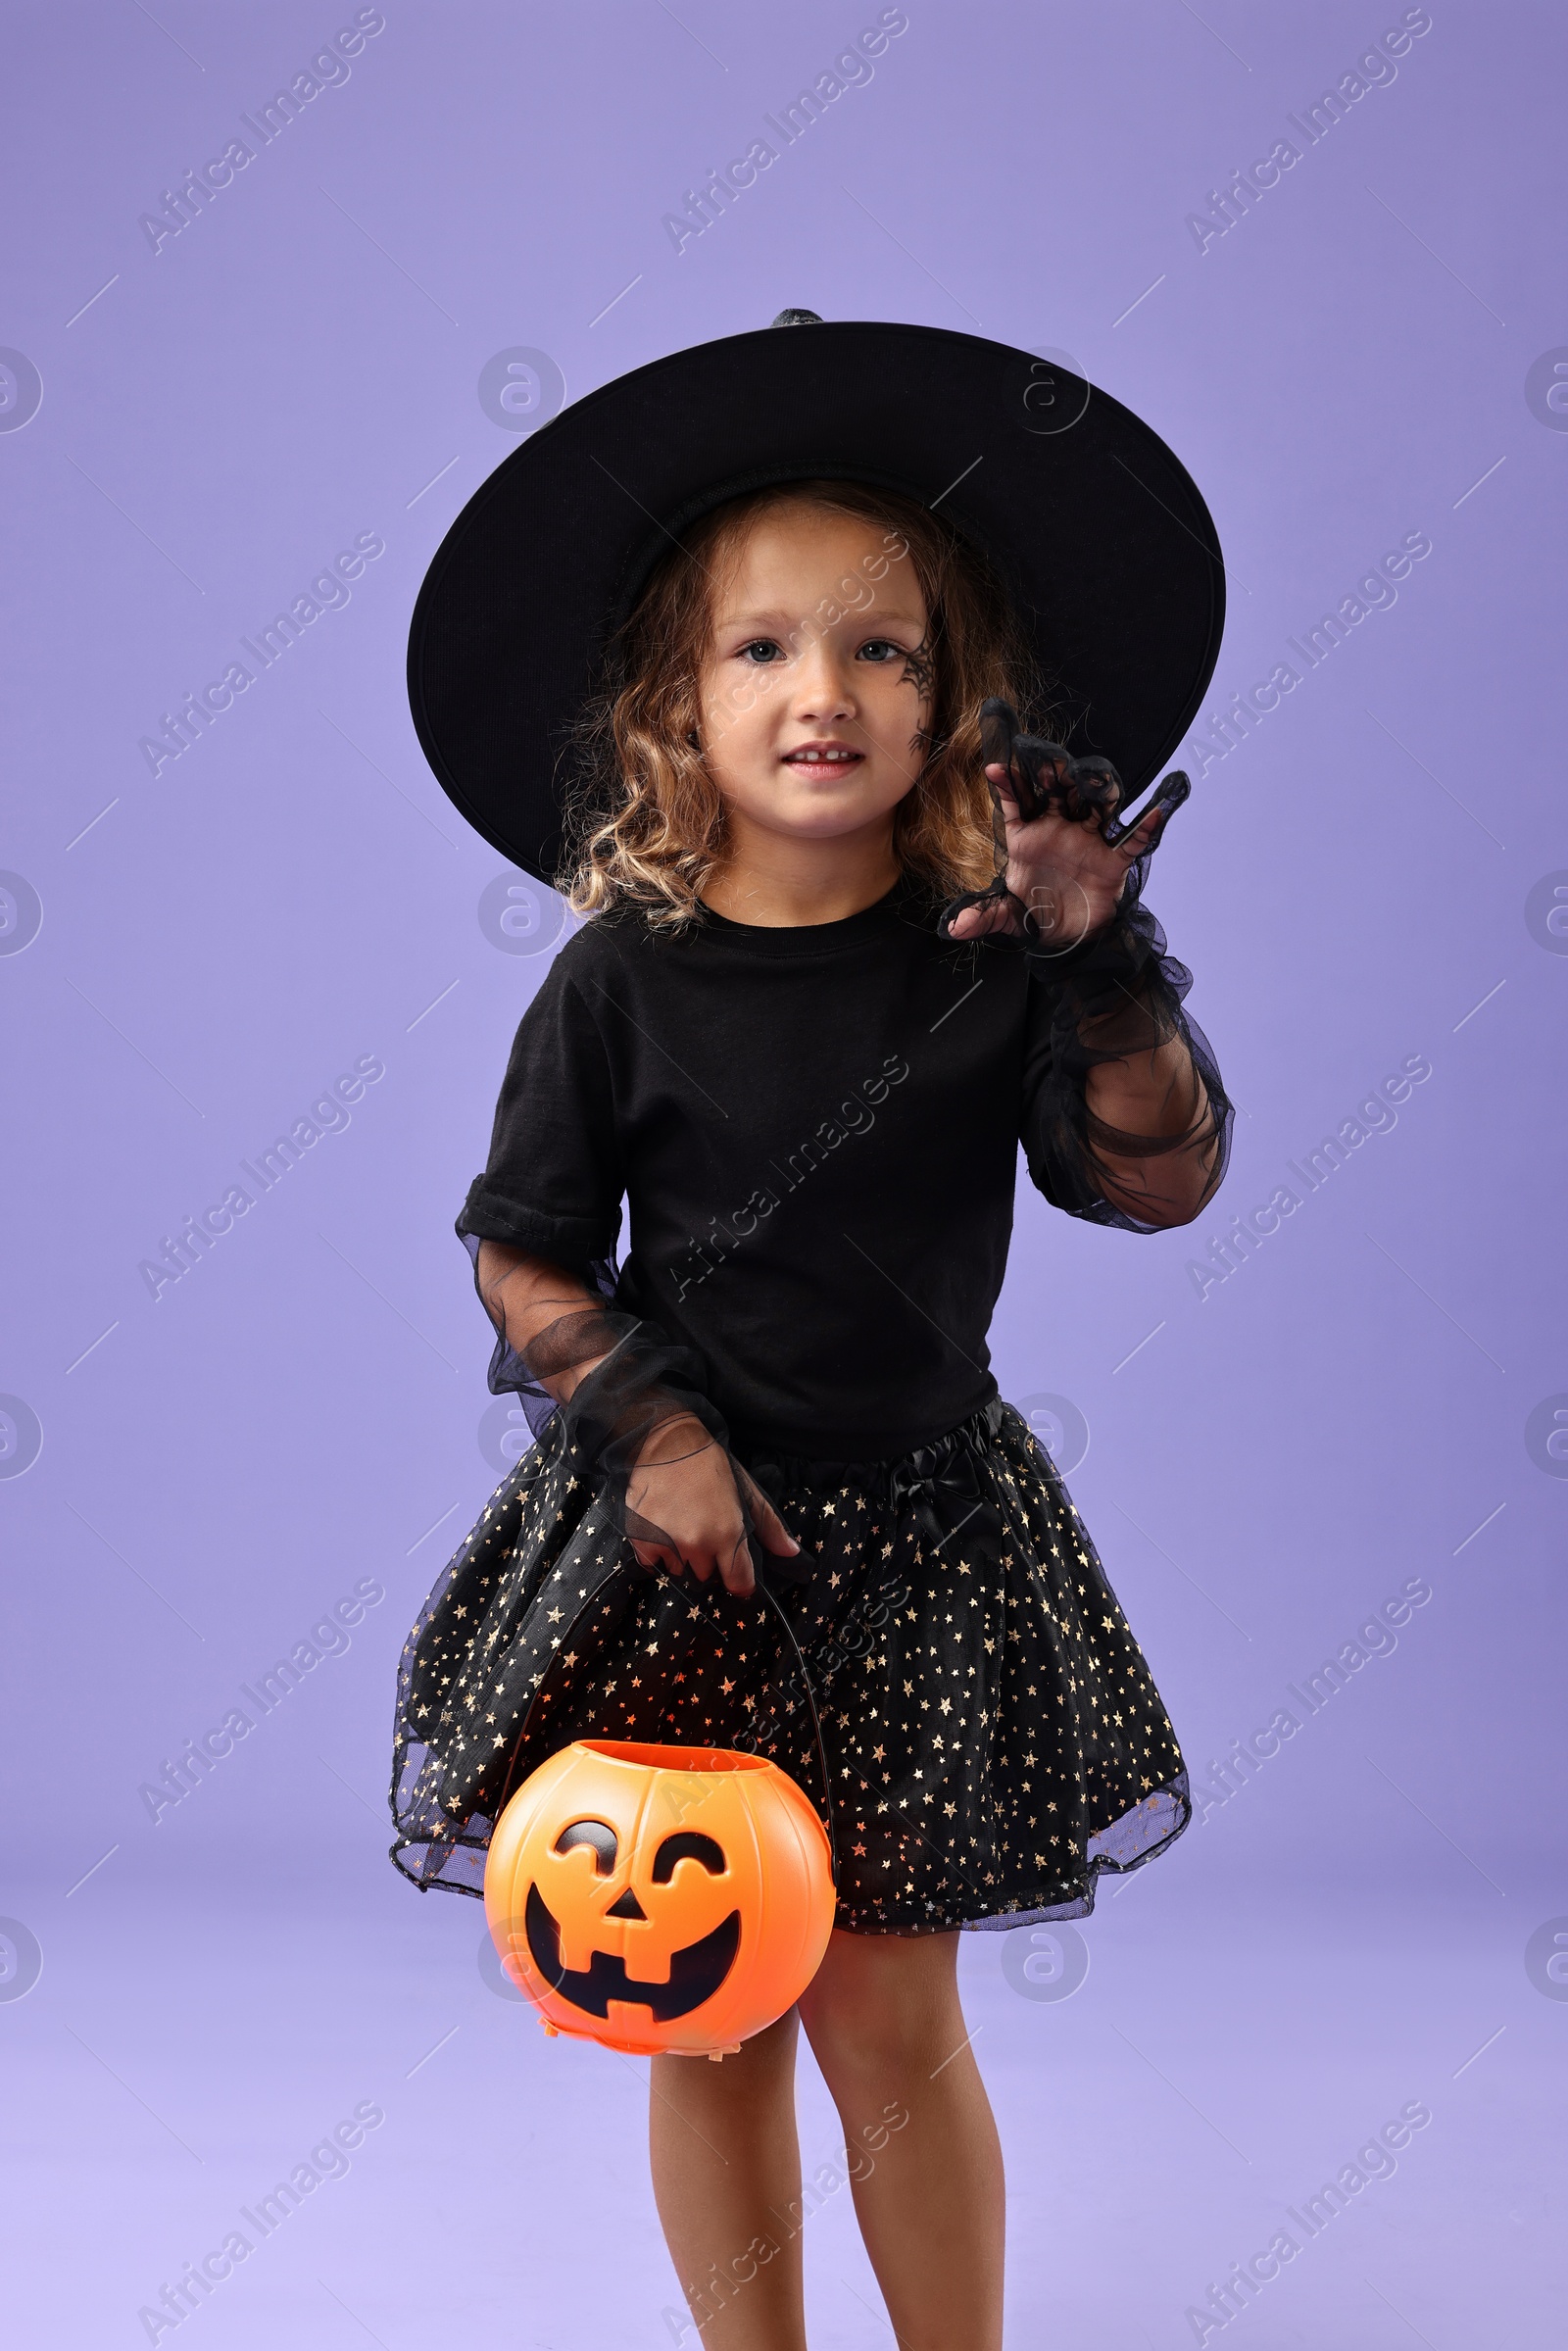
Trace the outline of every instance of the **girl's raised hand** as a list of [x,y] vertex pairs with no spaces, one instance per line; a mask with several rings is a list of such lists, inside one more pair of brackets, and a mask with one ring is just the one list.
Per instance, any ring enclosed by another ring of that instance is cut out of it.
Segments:
[[[678,1576],[688,1564],[700,1581],[708,1582],[716,1567],[727,1590],[740,1595],[752,1592],[757,1584],[737,1480],[745,1476],[726,1451],[696,1419],[684,1418],[662,1421],[652,1434],[626,1483],[626,1520],[635,1554],[643,1566],[664,1568]],[[745,1479],[747,1503],[758,1539],[766,1550],[778,1556],[793,1556],[800,1547],[753,1481]]]
[[1130,867],[1155,845],[1171,810],[1155,809],[1123,841],[1108,844],[1101,827],[1124,799],[1122,783],[1108,759],[1072,758],[1060,745],[1017,733],[1017,719],[1007,704],[988,701],[982,715],[985,771],[998,812],[1005,864],[992,891],[962,906],[948,927],[955,940],[1025,934],[1025,910],[1036,944],[1065,953],[1103,927],[1116,911]]

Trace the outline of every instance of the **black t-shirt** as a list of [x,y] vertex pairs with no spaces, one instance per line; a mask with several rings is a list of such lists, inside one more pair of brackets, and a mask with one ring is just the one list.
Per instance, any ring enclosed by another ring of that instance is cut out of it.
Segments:
[[545,1256],[585,1278],[613,1255],[625,1199],[630,1232],[615,1301],[697,1350],[737,1445],[840,1459],[895,1457],[947,1431],[996,1395],[985,1339],[1005,1270],[1019,1139],[1039,1189],[1055,1198],[1040,1117],[1050,1079],[1050,993],[1015,950],[944,942],[928,898],[906,883],[851,918],[805,927],[760,928],[706,913],[697,928],[662,936],[637,915],[592,918],[562,950],[518,1027],[497,1109],[488,1167],[472,1186],[456,1229]]

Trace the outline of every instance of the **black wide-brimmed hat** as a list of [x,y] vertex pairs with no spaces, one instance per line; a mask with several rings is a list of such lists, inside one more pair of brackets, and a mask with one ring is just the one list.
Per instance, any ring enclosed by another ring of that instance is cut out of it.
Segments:
[[1214,669],[1224,614],[1224,572],[1216,532],[1202,498],[1170,448],[1129,410],[1052,360],[959,332],[889,322],[821,322],[806,313],[784,313],[778,325],[682,350],[604,385],[537,430],[488,477],[456,519],[432,561],[414,612],[409,651],[410,701],[421,747],[442,788],[482,837],[515,864],[549,881],[563,857],[562,810],[571,728],[600,680],[607,645],[662,553],[713,505],[755,488],[809,477],[848,479],[902,492],[945,516],[992,560],[1064,713],[1070,748],[1110,758],[1131,793],[1152,778],[1189,728]]

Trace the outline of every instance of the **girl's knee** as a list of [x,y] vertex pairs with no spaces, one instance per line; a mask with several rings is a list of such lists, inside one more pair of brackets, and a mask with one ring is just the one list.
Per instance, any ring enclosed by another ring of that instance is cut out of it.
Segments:
[[832,2088],[854,2085],[862,2102],[869,2097],[872,2107],[901,2100],[962,2043],[966,2034],[950,1952],[910,1941],[839,1936],[800,2007],[812,2049]]

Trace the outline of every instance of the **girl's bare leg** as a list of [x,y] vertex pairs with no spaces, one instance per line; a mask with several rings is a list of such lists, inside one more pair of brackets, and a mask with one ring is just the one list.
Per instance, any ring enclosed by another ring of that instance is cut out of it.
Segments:
[[[957,1933],[910,1937],[834,1933],[821,1968],[798,2006],[841,2120],[857,2215],[902,2351],[1001,2351],[1004,2187],[999,2140],[956,1993]],[[651,2138],[656,2197],[666,2239],[707,2351],[805,2351],[801,2168],[793,2103],[798,2018],[793,2012],[718,2066],[691,2057],[654,2059]]]
[[856,1935],[835,1931],[822,1966],[799,2005],[810,2044],[837,2106],[849,2154],[857,2216],[902,2351],[999,2351],[1002,2340],[1004,2186],[1000,2143],[959,2003],[956,1982],[957,1932],[916,1936]]
[[794,2082],[799,2018],[794,2010],[717,2065],[703,2058],[665,2056],[653,2059],[650,2138],[655,2195],[666,2241],[706,2351],[806,2351],[799,2209],[801,2167],[795,2117]]

